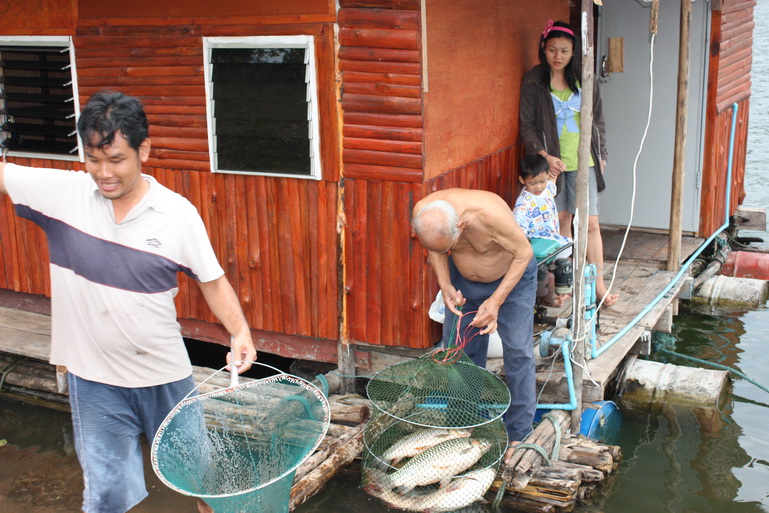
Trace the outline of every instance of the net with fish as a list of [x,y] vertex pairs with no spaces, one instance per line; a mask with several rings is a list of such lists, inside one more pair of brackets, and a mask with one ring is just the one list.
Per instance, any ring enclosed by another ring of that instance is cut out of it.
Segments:
[[363,474],[363,490],[395,508],[411,511],[454,511],[480,500],[492,484],[507,446],[507,435],[501,418],[509,406],[510,394],[505,383],[495,375],[476,365],[462,352],[452,348],[433,352],[416,359],[388,367],[373,377],[368,383],[367,392],[374,410],[364,435]]
[[281,373],[270,377],[246,382],[184,399],[166,417],[152,442],[151,453],[153,469],[165,484],[176,491],[202,499],[218,513],[275,513],[288,512],[290,491],[296,469],[317,447],[325,435],[330,419],[330,411],[327,399],[320,390],[310,383],[296,376]]

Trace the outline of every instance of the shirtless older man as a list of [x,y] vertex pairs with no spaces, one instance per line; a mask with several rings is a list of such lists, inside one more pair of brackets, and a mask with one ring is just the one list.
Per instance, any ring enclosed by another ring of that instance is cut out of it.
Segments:
[[497,330],[502,341],[505,371],[512,401],[503,419],[511,442],[523,440],[531,430],[535,407],[535,373],[533,353],[533,317],[536,289],[536,261],[527,238],[518,225],[507,203],[496,194],[481,190],[447,189],[430,194],[417,203],[413,210],[412,225],[422,245],[428,252],[429,260],[436,274],[447,308],[442,340],[447,343],[456,315],[462,315],[456,306],[463,306],[464,312],[478,311],[475,315],[466,315],[455,332],[464,333],[468,324],[480,333],[464,348],[467,355],[479,366],[485,367],[489,333]]

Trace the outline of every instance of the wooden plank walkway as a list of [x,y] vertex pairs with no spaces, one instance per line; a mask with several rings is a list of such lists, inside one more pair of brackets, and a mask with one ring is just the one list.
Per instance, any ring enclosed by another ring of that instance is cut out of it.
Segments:
[[29,357],[48,362],[50,353],[51,320],[50,316],[7,308],[0,307],[0,352]]
[[[602,307],[598,320],[599,326],[597,337],[599,348],[611,340],[642,312],[670,283],[678,273],[662,270],[666,266],[667,252],[667,235],[630,231],[614,281],[612,290],[620,293],[620,300],[612,307]],[[674,308],[672,304],[689,273],[685,273],[653,308],[595,359],[590,358],[590,350],[588,346],[583,385],[583,402],[590,402],[606,399],[613,379],[621,369],[626,356],[639,352],[634,347],[644,331],[653,329],[664,315],[671,315],[666,310]],[[562,359],[541,358],[537,348],[537,389],[540,393],[538,403],[568,403],[568,389]],[[616,258],[625,232],[618,230],[602,230],[606,259],[605,282],[610,283],[615,264],[611,260]],[[688,258],[702,243],[704,239],[684,236],[682,243],[682,261]],[[548,308],[548,316],[568,317],[571,312],[571,300],[561,309]]]

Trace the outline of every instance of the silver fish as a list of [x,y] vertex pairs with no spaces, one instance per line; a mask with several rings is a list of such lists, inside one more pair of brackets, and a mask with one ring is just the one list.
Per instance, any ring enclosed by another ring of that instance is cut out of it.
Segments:
[[425,450],[405,463],[400,469],[390,474],[389,478],[392,488],[402,495],[416,487],[435,483],[446,484],[455,476],[473,466],[492,445],[492,441],[487,439],[459,438],[442,442]]
[[411,493],[404,496],[397,493],[392,489],[388,476],[385,472],[371,468],[365,468],[364,472],[366,484],[362,488],[366,493],[383,501],[390,507],[408,511],[421,512],[425,509],[430,506],[429,494]]
[[482,499],[484,495],[492,485],[497,473],[494,468],[486,468],[470,472],[453,480],[446,486],[434,492],[435,497],[430,502],[430,506],[424,511],[431,513],[454,511],[472,504]]
[[414,512],[433,513],[455,511],[480,501],[493,482],[497,472],[492,468],[480,469],[454,479],[446,486],[430,492],[422,492],[412,491],[402,495],[395,492],[390,486],[388,477],[384,472],[370,468],[364,470],[366,478],[366,483],[363,487],[364,491],[388,504],[390,507]]
[[465,438],[471,436],[471,431],[466,429],[430,428],[417,431],[399,440],[384,452],[382,456],[388,462],[390,462],[393,466],[405,458],[412,457],[433,446],[445,441],[457,438]]

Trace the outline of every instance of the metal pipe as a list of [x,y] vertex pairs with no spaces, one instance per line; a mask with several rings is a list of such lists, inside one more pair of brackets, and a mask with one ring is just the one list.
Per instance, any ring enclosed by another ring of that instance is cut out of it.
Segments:
[[567,380],[567,384],[569,392],[569,396],[570,402],[563,404],[537,404],[536,409],[558,409],[571,411],[576,409],[578,405],[577,396],[575,391],[573,375],[570,357],[569,346],[570,342],[569,338],[565,338],[561,344],[561,350],[564,361],[564,369]]
[[643,318],[668,292],[683,276],[689,267],[704,249],[723,231],[729,226],[732,171],[734,151],[734,142],[736,121],[738,110],[738,104],[735,102],[733,106],[732,122],[730,136],[725,205],[725,223],[718,229],[692,254],[669,284],[633,319],[607,342],[599,348],[596,348],[595,340],[591,340],[591,357],[596,358],[623,336]]

